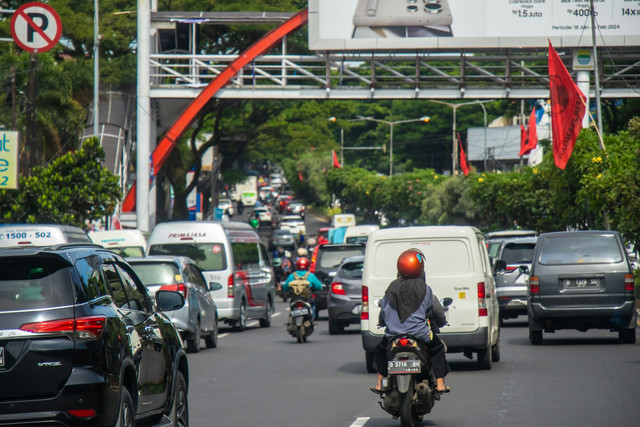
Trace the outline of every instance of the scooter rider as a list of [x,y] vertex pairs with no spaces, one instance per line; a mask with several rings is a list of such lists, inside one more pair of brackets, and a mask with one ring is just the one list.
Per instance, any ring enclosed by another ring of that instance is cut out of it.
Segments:
[[439,301],[425,281],[424,263],[425,258],[421,251],[414,249],[409,249],[401,254],[397,260],[398,278],[389,285],[382,300],[379,321],[379,326],[385,326],[385,336],[382,341],[377,347],[374,358],[374,365],[378,373],[376,386],[371,388],[374,393],[382,393],[382,379],[387,376],[387,345],[390,339],[399,334],[411,334],[423,342],[429,352],[434,373],[437,380],[436,390],[441,393],[451,391],[444,383],[444,378],[450,370],[445,355],[446,348],[444,344],[434,332],[439,332],[439,327],[446,325],[446,319],[444,311]]
[[[320,291],[322,288],[322,284],[316,276],[309,271],[310,265],[309,259],[305,257],[300,257],[295,261],[296,271],[291,273],[282,286],[283,292],[288,292],[290,289],[290,285],[292,281],[296,280],[298,281],[303,280],[308,282],[308,285],[311,291]],[[311,303],[315,319],[316,313],[315,300],[311,298],[310,304]],[[292,292],[292,299],[296,298]]]

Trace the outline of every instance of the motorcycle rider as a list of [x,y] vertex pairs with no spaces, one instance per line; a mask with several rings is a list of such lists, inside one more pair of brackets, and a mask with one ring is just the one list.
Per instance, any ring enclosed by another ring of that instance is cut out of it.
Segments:
[[385,326],[385,336],[376,349],[374,363],[377,373],[377,384],[370,389],[377,394],[383,393],[382,380],[388,375],[387,364],[387,345],[390,339],[399,334],[410,334],[422,341],[429,352],[433,370],[437,380],[436,388],[439,393],[449,392],[450,388],[444,384],[444,378],[450,370],[445,355],[446,348],[444,344],[434,332],[439,332],[438,328],[447,324],[444,310],[430,287],[426,284],[424,268],[425,256],[417,249],[410,249],[403,252],[397,260],[398,278],[389,285],[381,302],[379,321],[379,326]]
[[[316,276],[309,271],[310,267],[310,262],[308,258],[304,257],[300,257],[295,261],[296,271],[290,274],[286,281],[282,284],[282,291],[287,293],[290,289],[290,283],[294,280],[306,280],[311,291],[320,291],[322,288],[322,284]],[[311,298],[310,305],[311,303],[314,320],[316,317],[316,308],[315,299]],[[292,295],[292,300],[297,298]]]

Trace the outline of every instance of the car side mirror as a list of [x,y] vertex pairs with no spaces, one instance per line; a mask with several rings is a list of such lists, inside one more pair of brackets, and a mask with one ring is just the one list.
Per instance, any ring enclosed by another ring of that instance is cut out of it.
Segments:
[[177,310],[181,308],[185,305],[185,300],[183,296],[179,292],[164,290],[158,290],[155,294],[156,305],[159,311],[172,311]]
[[453,299],[449,297],[445,297],[440,301],[442,306],[445,308],[449,306],[453,303]]
[[495,273],[502,272],[506,271],[506,267],[507,267],[506,261],[502,260],[496,260],[495,262],[494,271]]
[[209,291],[215,291],[219,290],[223,288],[223,285],[219,283],[215,282],[209,282]]

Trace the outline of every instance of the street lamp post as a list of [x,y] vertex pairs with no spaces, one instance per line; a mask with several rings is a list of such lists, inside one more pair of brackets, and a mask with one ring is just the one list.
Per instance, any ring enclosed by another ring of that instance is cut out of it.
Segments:
[[391,177],[393,174],[393,134],[394,126],[398,124],[406,123],[415,122],[421,121],[427,123],[430,121],[430,116],[424,116],[417,119],[413,119],[398,121],[388,121],[374,118],[370,117],[365,117],[359,116],[358,118],[361,120],[371,121],[375,122],[382,123],[389,125],[390,129],[389,150],[389,176]]
[[437,100],[428,100],[431,102],[445,105],[452,108],[453,113],[452,136],[452,142],[453,146],[452,153],[452,175],[457,174],[458,154],[458,145],[456,139],[456,112],[459,107],[469,105],[478,104],[482,107],[484,114],[484,167],[486,171],[487,154],[486,139],[487,113],[483,104],[489,102],[493,102],[493,100],[482,101],[478,100],[470,102],[460,103],[453,103]]

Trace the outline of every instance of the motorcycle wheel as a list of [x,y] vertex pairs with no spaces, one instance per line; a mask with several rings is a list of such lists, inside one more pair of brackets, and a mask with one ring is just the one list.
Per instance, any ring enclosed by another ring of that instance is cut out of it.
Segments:
[[302,327],[298,327],[296,331],[296,338],[298,343],[302,343],[305,338],[304,335],[304,328]]
[[405,393],[401,393],[399,396],[400,404],[400,415],[401,427],[415,427],[415,422],[414,424],[415,418],[413,412],[412,404],[413,384],[411,383],[409,387],[409,392]]

